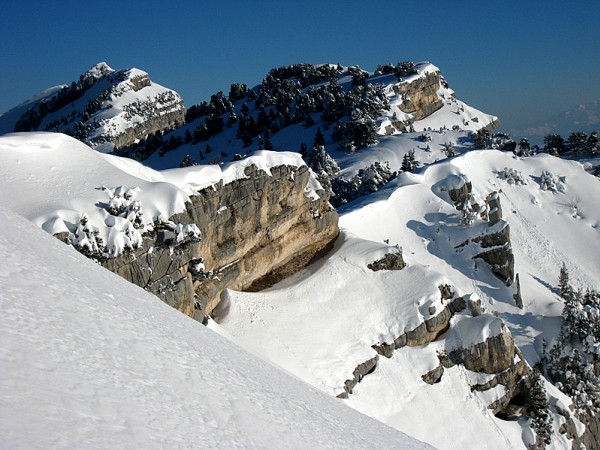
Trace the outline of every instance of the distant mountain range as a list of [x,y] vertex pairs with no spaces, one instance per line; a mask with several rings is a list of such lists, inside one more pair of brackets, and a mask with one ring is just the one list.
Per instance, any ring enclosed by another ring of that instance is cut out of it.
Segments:
[[509,130],[510,134],[518,138],[525,137],[536,143],[541,142],[544,136],[555,133],[561,134],[566,138],[571,132],[580,131],[590,134],[593,131],[600,131],[600,98],[588,103],[579,105],[550,118],[534,122],[521,128],[516,128]]

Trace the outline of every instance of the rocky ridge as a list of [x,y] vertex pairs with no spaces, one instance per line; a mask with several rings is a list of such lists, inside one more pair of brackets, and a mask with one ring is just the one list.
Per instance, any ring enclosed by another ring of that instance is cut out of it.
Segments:
[[99,63],[80,76],[79,80],[56,90],[50,90],[49,94],[17,107],[0,116],[0,129],[17,132],[26,131],[53,131],[66,133],[102,152],[111,152],[115,146],[126,146],[155,132],[173,129],[184,124],[185,110],[182,98],[174,91],[154,83],[147,73],[138,69],[114,70],[105,63]]

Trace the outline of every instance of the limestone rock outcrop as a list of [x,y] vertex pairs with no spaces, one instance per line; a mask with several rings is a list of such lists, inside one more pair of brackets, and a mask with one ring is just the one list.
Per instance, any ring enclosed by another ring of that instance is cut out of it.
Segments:
[[482,259],[488,264],[493,273],[508,285],[513,284],[515,275],[514,268],[514,255],[512,251],[510,236],[510,226],[503,218],[499,192],[491,192],[485,199],[485,206],[480,206],[473,198],[471,182],[463,175],[453,175],[441,183],[445,187],[441,188],[448,192],[448,196],[461,215],[461,220],[469,225],[478,215],[488,223],[474,228],[475,236],[458,245],[455,249],[462,249],[470,243],[474,245],[473,252],[473,259]]
[[186,210],[169,219],[179,224],[195,224],[200,231],[201,240],[192,239],[177,245],[165,240],[160,230],[145,237],[142,247],[132,252],[103,262],[104,266],[128,280],[154,293],[170,305],[200,321],[212,312],[219,303],[223,289],[252,290],[267,286],[302,268],[313,258],[333,243],[339,233],[337,212],[330,206],[326,192],[320,190],[318,199],[309,198],[304,191],[311,175],[307,166],[298,167],[283,165],[271,168],[271,175],[251,164],[245,170],[245,177],[226,184],[220,183],[202,190],[192,196]]
[[393,86],[394,92],[398,95],[402,95],[404,99],[400,108],[403,112],[412,114],[413,118],[412,121],[420,120],[432,114],[443,106],[443,100],[439,98],[438,93],[441,82],[441,74],[438,72],[430,72],[408,83],[400,83]]
[[464,318],[453,327],[446,339],[446,349],[444,353],[439,355],[440,365],[422,376],[423,380],[430,384],[437,382],[442,378],[444,370],[459,364],[472,372],[491,375],[483,382],[471,384],[471,391],[487,391],[499,385],[504,385],[504,394],[487,406],[497,414],[501,414],[513,399],[527,390],[530,370],[515,344],[511,333],[501,320],[487,315],[483,315],[472,318]]
[[488,205],[488,228],[485,233],[473,238],[472,241],[478,244],[482,251],[477,254],[474,258],[481,258],[488,264],[493,272],[508,285],[512,284],[514,280],[514,257],[511,244],[510,235],[510,227],[508,223],[502,219],[502,211],[499,198],[498,193],[494,192],[487,197],[486,202]]

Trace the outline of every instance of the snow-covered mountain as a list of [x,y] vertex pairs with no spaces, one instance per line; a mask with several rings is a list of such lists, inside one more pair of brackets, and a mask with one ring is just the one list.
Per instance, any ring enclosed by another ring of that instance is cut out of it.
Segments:
[[[599,182],[578,163],[544,155],[519,158],[509,152],[476,149],[470,133],[495,126],[497,120],[457,101],[435,66],[425,64],[381,66],[372,74],[351,67],[299,65],[273,70],[256,91],[237,84],[228,97],[220,95],[188,111],[185,125],[127,148],[126,153],[143,157],[153,168],[125,158],[100,154],[63,134],[19,133],[0,137],[1,174],[0,209],[9,224],[1,248],[7,252],[2,289],[8,347],[9,376],[1,384],[10,413],[35,414],[10,388],[32,384],[45,401],[40,420],[50,430],[55,427],[56,409],[84,412],[94,423],[77,417],[68,424],[81,433],[57,442],[64,445],[164,442],[166,432],[158,424],[175,424],[175,438],[189,443],[180,423],[188,424],[198,397],[183,397],[177,383],[183,378],[189,391],[207,397],[198,436],[210,435],[213,424],[221,431],[208,438],[209,445],[337,446],[324,438],[329,428],[315,428],[316,436],[287,431],[287,419],[275,421],[270,399],[299,414],[317,408],[330,411],[319,399],[299,406],[282,380],[280,392],[264,391],[258,380],[248,391],[237,390],[239,374],[254,371],[265,381],[278,376],[255,370],[256,361],[268,361],[334,399],[435,447],[491,449],[542,446],[541,422],[552,448],[569,448],[583,443],[594,449],[597,398],[577,398],[575,402],[549,380],[538,381],[532,367],[548,356],[544,350],[567,338],[561,332],[565,288],[557,289],[561,268],[568,270],[573,290],[600,288]],[[238,257],[239,222],[259,236],[256,248],[284,252],[292,239],[316,240],[312,232],[298,233],[293,209],[309,207],[303,217],[320,231],[324,210],[313,208],[327,184],[350,193],[338,209],[340,234],[332,248],[323,247],[320,259],[288,259],[294,274],[253,288],[232,284],[229,271],[252,266],[257,249]],[[42,236],[14,212],[100,261],[134,262],[131,279],[143,279],[157,270],[145,263],[155,258],[161,271],[169,268],[190,280],[190,298],[198,301],[204,286],[218,279],[220,283],[205,329],[138,290],[126,286],[67,247]],[[354,432],[340,446],[413,446],[387,431],[368,444]],[[209,236],[208,228],[220,242],[213,250],[185,259],[181,245]],[[56,305],[61,320],[13,306],[29,290],[34,290],[33,311]],[[8,443],[25,441],[29,428],[14,416],[3,434]],[[139,418],[120,401],[132,393],[153,411]],[[23,351],[18,344],[21,323],[31,323],[38,339]],[[260,146],[299,151],[302,143],[314,147],[305,156],[312,173],[298,155],[280,151],[253,153]],[[78,382],[81,371],[100,366],[111,369],[92,378],[95,392]],[[102,254],[82,250],[82,238],[102,246],[111,241],[120,251]],[[182,420],[165,421],[157,402],[169,397]],[[207,383],[214,394],[218,378],[237,386],[223,399],[198,387]],[[99,364],[69,359],[73,343],[99,358]],[[194,151],[203,162],[241,161],[172,169]],[[299,203],[293,203],[271,186],[299,184]],[[37,370],[61,375],[65,382],[42,387]],[[34,283],[24,261],[38,261],[43,288]],[[95,347],[82,344],[83,329],[91,321]],[[595,318],[600,308],[591,302],[575,314]],[[534,393],[548,415],[534,423]],[[43,340],[56,343],[46,360],[37,350]],[[187,214],[204,229],[184,228],[177,223]],[[600,338],[591,332],[584,345],[592,354]],[[123,348],[144,356],[144,370],[135,370],[135,358]],[[267,226],[243,215],[249,210],[269,219]],[[257,418],[276,425],[257,436]],[[339,430],[348,412],[332,423],[318,414],[316,418]],[[101,440],[118,424],[123,432],[112,441]],[[589,356],[588,380],[594,388],[594,356]],[[68,376],[58,370],[56,360],[69,362]],[[109,403],[87,401],[98,391]],[[276,247],[273,238],[282,223],[285,228]],[[310,112],[320,95],[323,110]],[[153,230],[159,229],[171,238],[160,240]],[[154,368],[166,377],[148,379]],[[207,267],[220,259],[223,271]],[[303,416],[296,420],[309,428],[314,426]],[[217,333],[228,339],[223,351]],[[379,432],[370,424],[364,436]],[[291,100],[285,95],[296,89],[298,96]],[[134,248],[145,245],[142,259]],[[104,381],[119,388],[108,392]],[[258,401],[259,413],[247,405]],[[336,108],[355,106],[355,112]]]
[[151,81],[147,73],[138,69],[114,70],[103,62],[94,66],[69,85],[63,85],[50,88],[36,95],[0,116],[0,134],[16,131],[47,131],[68,133],[102,152],[111,152],[115,146],[129,145],[154,132],[172,129],[182,124],[184,120],[185,110],[182,99],[176,92]]

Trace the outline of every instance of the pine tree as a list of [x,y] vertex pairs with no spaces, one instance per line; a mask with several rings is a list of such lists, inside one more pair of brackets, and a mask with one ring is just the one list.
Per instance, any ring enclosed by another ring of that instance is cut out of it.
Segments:
[[188,167],[197,165],[197,164],[190,155],[185,155],[181,162],[180,163],[180,167]]
[[403,172],[407,172],[411,170],[411,166],[410,159],[408,154],[405,154],[403,157],[401,168],[402,173]]
[[312,152],[308,156],[307,164],[315,173],[319,182],[320,182],[324,189],[331,192],[332,178],[339,172],[340,168],[332,157],[328,154],[323,145],[320,145],[313,148]]
[[486,128],[482,128],[476,132],[472,133],[471,136],[473,140],[475,147],[479,149],[483,149],[486,148],[490,139],[490,132]]
[[410,171],[414,170],[420,166],[421,164],[420,162],[416,160],[415,156],[415,152],[414,149],[413,149],[403,156],[403,159],[401,167],[401,171]]
[[527,138],[522,138],[519,143],[519,156],[529,156],[530,154],[530,144]]
[[308,155],[308,150],[306,145],[303,141],[300,146],[300,150],[299,151],[301,155],[305,160]]
[[566,300],[567,295],[571,290],[569,283],[569,274],[565,264],[563,263],[560,270],[558,288],[559,286],[561,297]]
[[325,138],[320,128],[321,127],[317,127],[313,142],[313,149],[315,149],[319,147],[320,146],[325,146]]
[[564,139],[558,134],[549,134],[544,137],[544,151],[552,155],[557,156],[564,152]]
[[264,137],[263,148],[266,150],[272,150],[274,149],[273,144],[270,138],[270,135],[268,130],[265,130],[264,133]]
[[542,375],[538,368],[534,368],[531,379],[531,386],[528,393],[528,400],[529,406],[528,410],[531,426],[536,433],[539,443],[550,444],[550,440],[552,433],[552,426],[548,403]]

